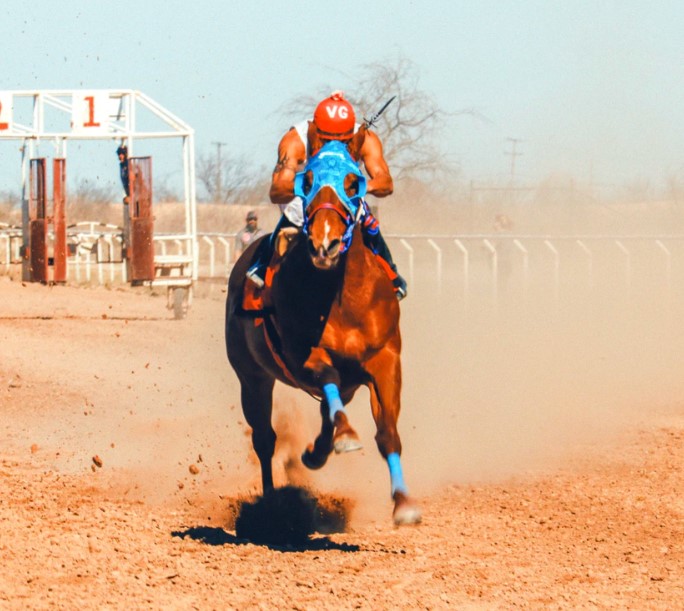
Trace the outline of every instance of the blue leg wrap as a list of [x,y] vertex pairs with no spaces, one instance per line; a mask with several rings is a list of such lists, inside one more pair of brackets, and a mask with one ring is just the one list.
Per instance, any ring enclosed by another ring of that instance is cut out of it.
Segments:
[[344,412],[344,406],[340,396],[338,387],[334,383],[330,383],[323,386],[323,390],[329,407],[329,416],[332,423],[334,424],[334,420],[336,412],[340,411]]
[[392,497],[398,491],[408,495],[408,492],[404,481],[399,453],[392,453],[387,456],[387,461],[390,473],[391,483],[392,488],[391,489]]

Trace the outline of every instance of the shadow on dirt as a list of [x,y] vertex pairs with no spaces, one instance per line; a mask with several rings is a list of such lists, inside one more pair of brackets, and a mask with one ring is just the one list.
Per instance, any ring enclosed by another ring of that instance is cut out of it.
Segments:
[[250,543],[280,550],[309,551],[333,550],[353,552],[360,550],[358,546],[336,543],[325,537],[312,538],[312,534],[325,535],[345,532],[351,508],[351,501],[326,496],[318,498],[310,491],[296,486],[287,486],[268,491],[264,495],[238,501],[234,506],[235,518],[235,537],[221,528],[211,527],[195,527],[183,532],[172,532],[173,536],[190,537],[210,545],[239,545]]
[[248,544],[261,545],[273,550],[285,552],[321,551],[333,551],[356,552],[361,550],[360,546],[334,542],[327,537],[309,539],[302,543],[282,545],[262,542],[257,543],[248,539],[240,538],[218,527],[199,526],[189,528],[183,531],[174,531],[170,534],[175,537],[191,539],[212,546],[235,545],[235,546]]

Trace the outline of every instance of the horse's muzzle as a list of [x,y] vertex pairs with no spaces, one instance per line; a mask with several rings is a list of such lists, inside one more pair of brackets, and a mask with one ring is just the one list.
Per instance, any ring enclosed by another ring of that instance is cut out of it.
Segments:
[[331,241],[327,247],[322,244],[317,246],[314,244],[312,239],[308,239],[308,246],[309,252],[313,265],[317,268],[323,270],[331,269],[335,267],[339,261],[341,248],[341,241],[336,239]]

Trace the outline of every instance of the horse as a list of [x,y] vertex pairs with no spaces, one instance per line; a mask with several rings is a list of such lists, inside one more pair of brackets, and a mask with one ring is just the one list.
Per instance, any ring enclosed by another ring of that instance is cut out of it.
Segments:
[[264,494],[274,489],[271,461],[277,436],[271,424],[273,388],[276,380],[303,390],[320,401],[321,429],[315,440],[302,454],[302,463],[310,469],[321,469],[331,453],[351,452],[361,447],[358,435],[349,422],[345,408],[361,385],[369,387],[371,411],[376,425],[376,444],[389,469],[395,525],[420,523],[421,511],[408,492],[401,466],[402,446],[397,426],[400,409],[402,375],[401,360],[400,308],[392,283],[375,254],[364,243],[359,224],[365,191],[365,179],[356,162],[365,133],[363,127],[347,146],[335,140],[324,144],[295,178],[295,193],[303,199],[304,223],[300,231],[279,236],[263,296],[264,308],[252,312],[245,308],[245,292],[262,292],[245,284],[245,275],[255,258],[258,244],[253,244],[238,261],[230,274],[226,307],[225,336],[228,359],[240,381],[242,410],[252,432],[252,443],[259,460]]

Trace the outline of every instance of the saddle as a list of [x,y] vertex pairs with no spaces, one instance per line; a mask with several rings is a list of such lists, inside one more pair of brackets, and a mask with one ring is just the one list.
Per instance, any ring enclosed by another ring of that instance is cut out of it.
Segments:
[[271,291],[273,280],[285,255],[294,244],[297,237],[301,233],[297,227],[287,227],[280,230],[277,237],[273,255],[266,271],[264,279],[264,287],[259,288],[246,277],[243,281],[243,292],[242,309],[244,314],[254,317],[256,327],[263,324],[264,318],[272,312]]

